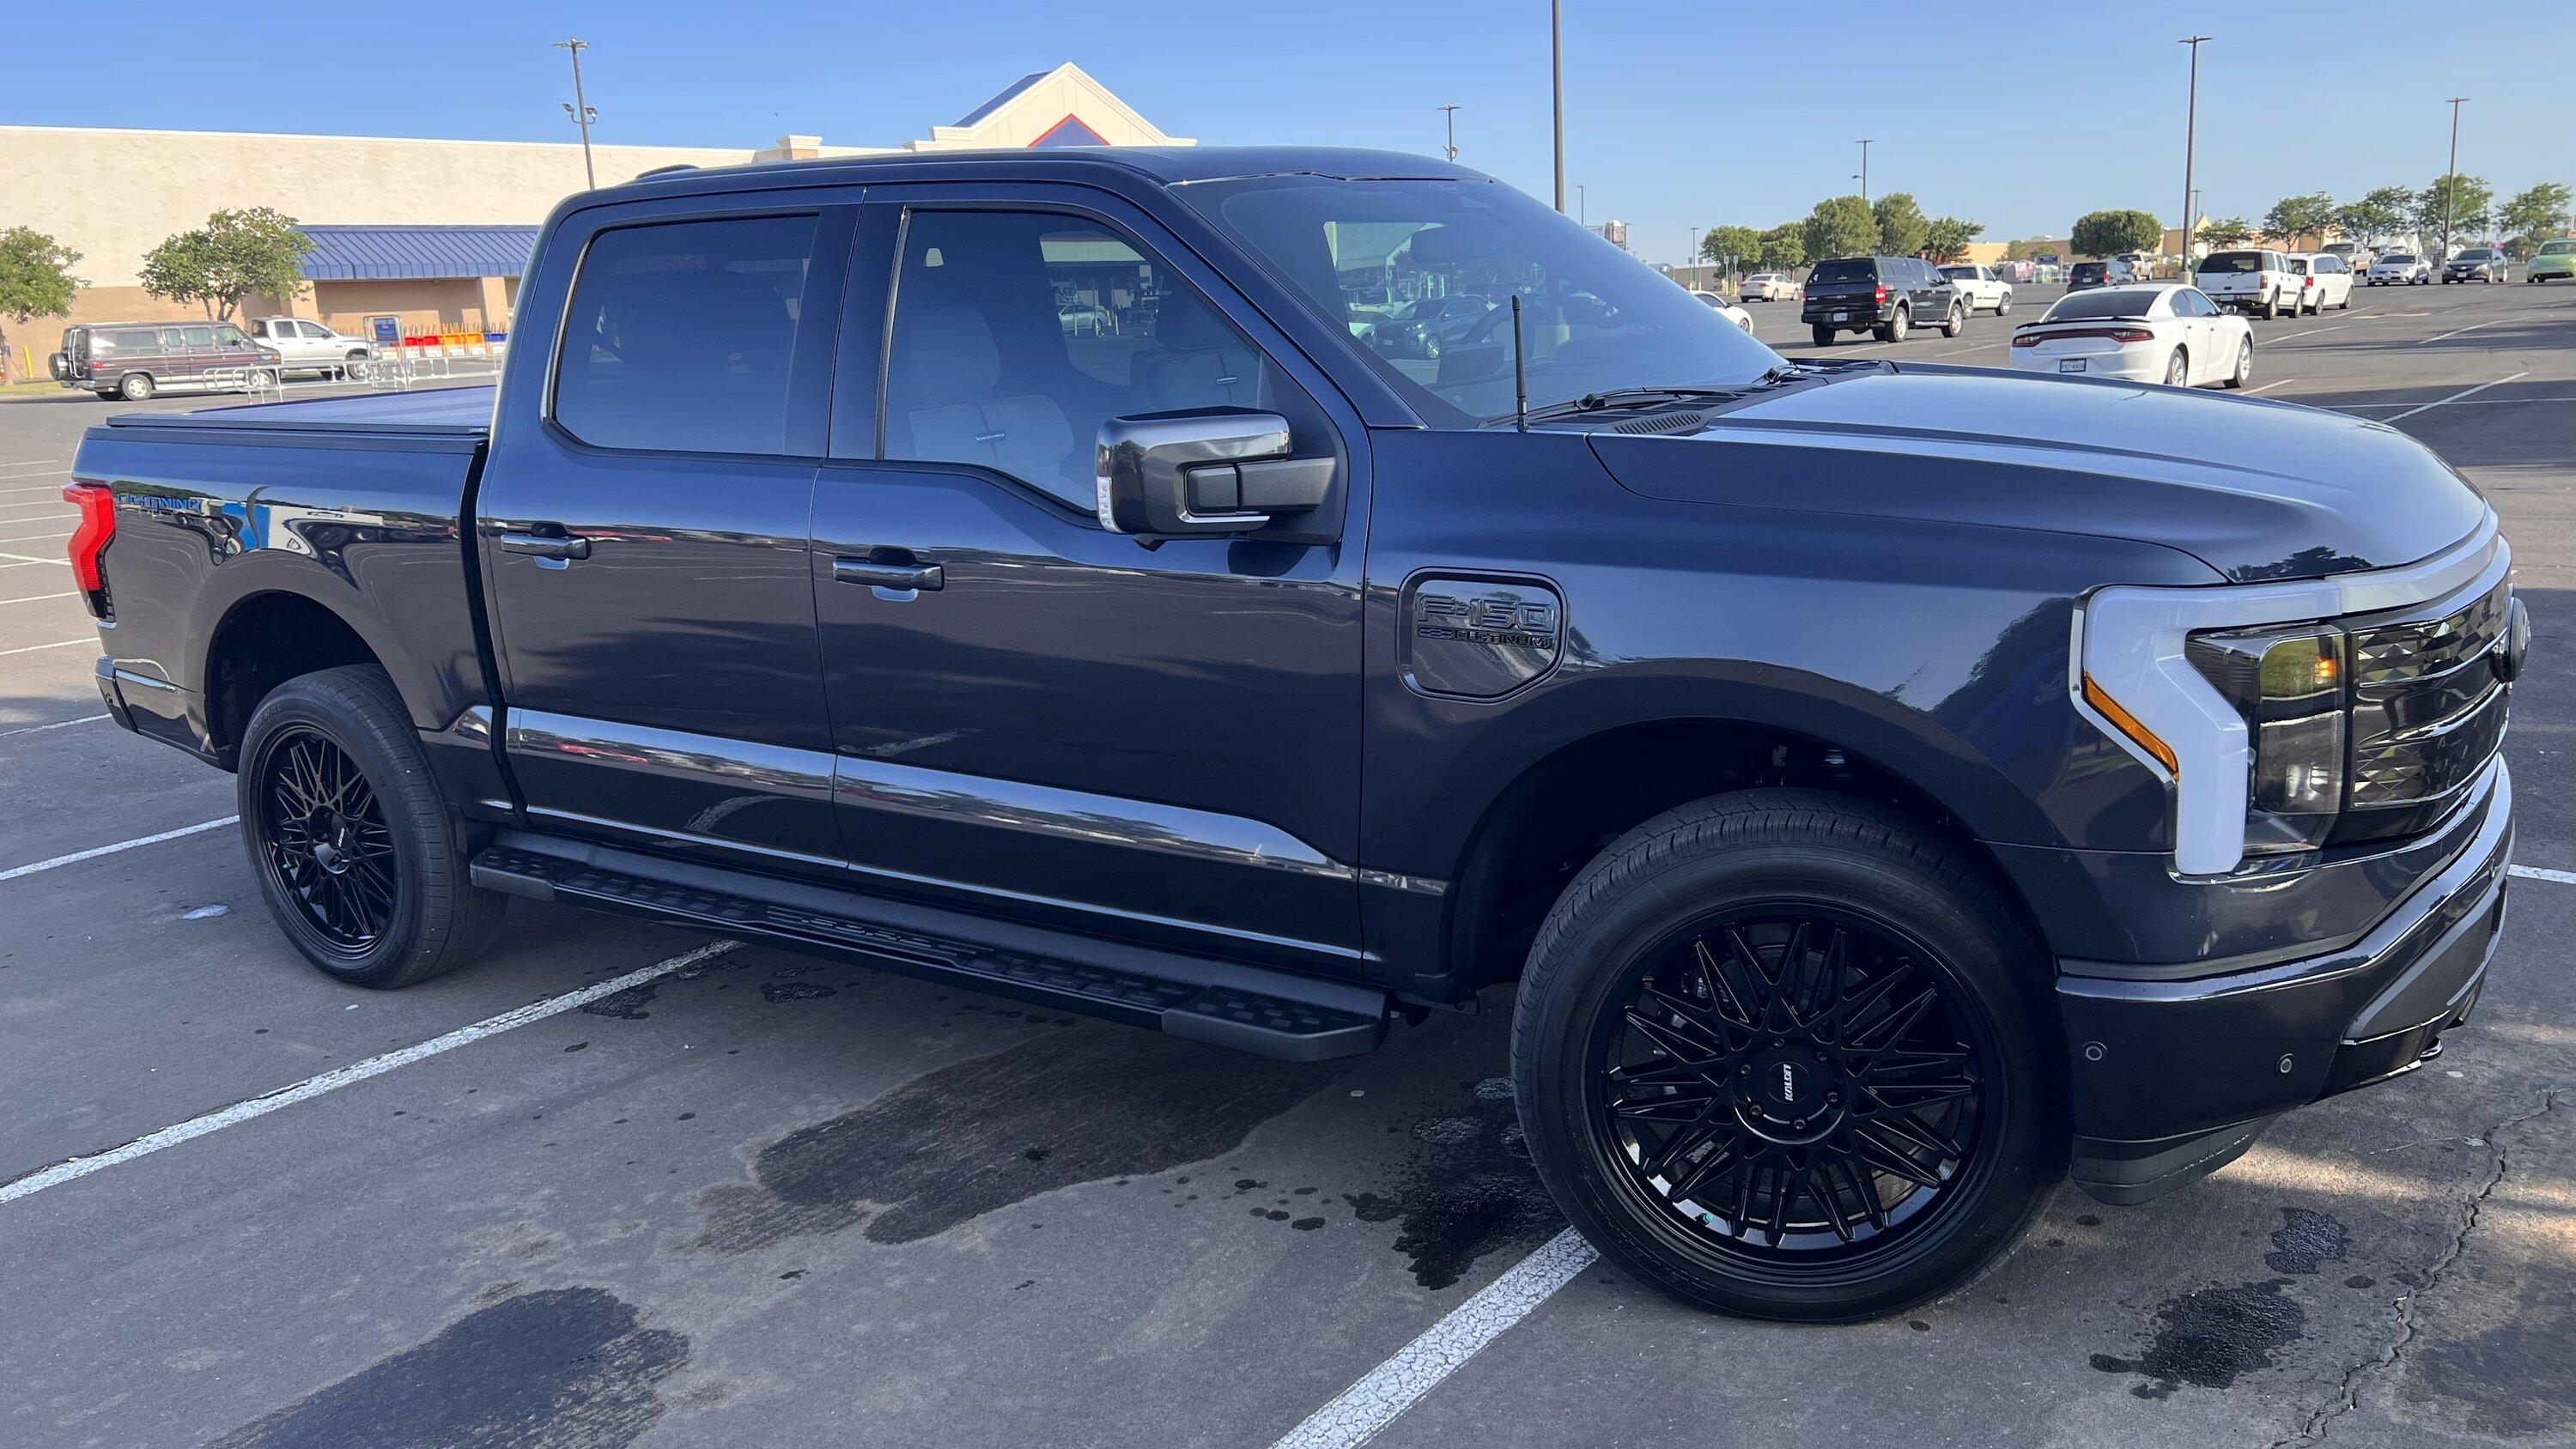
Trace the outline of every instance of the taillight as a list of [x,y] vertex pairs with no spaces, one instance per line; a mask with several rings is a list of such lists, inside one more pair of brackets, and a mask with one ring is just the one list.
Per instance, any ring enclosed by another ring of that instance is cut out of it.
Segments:
[[1889,290],[1884,284],[1874,286],[1874,301],[1884,303],[1888,298]]
[[63,497],[80,511],[77,525],[68,540],[67,550],[74,580],[94,618],[106,619],[110,613],[102,567],[103,555],[113,538],[115,526],[113,492],[107,484],[77,483],[64,488]]
[[2011,340],[2011,346],[2019,348],[2037,346],[2042,339],[2036,334],[2018,333]]

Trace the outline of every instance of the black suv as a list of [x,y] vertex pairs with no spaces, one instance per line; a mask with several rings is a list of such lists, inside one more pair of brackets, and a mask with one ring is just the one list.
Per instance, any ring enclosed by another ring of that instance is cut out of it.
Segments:
[[1965,327],[1968,309],[1964,298],[1932,264],[1913,257],[1876,256],[1831,259],[1816,266],[1807,282],[1802,314],[1817,347],[1832,345],[1838,332],[1867,330],[1887,342],[1901,341],[1915,325],[1938,325],[1946,336],[1956,337]]

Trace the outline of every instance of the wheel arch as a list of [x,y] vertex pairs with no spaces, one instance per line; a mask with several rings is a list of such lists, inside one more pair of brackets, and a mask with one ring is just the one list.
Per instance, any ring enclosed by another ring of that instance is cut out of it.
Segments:
[[[199,686],[204,700],[206,741],[224,767],[234,767],[244,730],[262,698],[288,680],[325,669],[354,664],[372,665],[393,674],[388,662],[399,658],[381,626],[367,611],[335,606],[295,582],[246,587],[209,612],[215,619],[197,653]],[[396,694],[409,697],[396,677]]]

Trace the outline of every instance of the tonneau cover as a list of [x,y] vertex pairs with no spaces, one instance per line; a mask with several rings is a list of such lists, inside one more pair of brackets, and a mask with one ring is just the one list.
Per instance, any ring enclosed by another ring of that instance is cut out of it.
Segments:
[[125,413],[108,419],[108,427],[230,427],[323,432],[402,433],[480,437],[488,432],[494,405],[494,386],[483,385],[402,392],[381,392],[172,412]]

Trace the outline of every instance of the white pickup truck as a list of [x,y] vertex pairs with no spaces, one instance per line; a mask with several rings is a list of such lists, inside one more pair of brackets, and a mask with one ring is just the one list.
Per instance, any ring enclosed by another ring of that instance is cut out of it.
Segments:
[[262,345],[279,354],[282,371],[345,376],[352,379],[365,378],[373,353],[372,345],[364,339],[339,333],[319,322],[287,317],[266,317],[248,323],[249,334]]
[[2010,313],[2014,294],[2011,285],[1996,275],[1992,268],[1979,265],[1955,264],[1941,267],[1940,272],[1966,300],[1970,311],[1988,310],[2000,316]]

